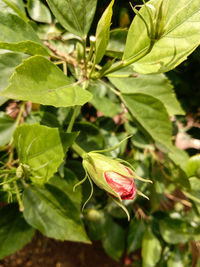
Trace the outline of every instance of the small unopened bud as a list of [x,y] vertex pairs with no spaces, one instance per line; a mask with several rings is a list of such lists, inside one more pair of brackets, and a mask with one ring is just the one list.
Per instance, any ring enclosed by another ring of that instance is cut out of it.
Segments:
[[89,211],[88,209],[87,215],[88,216],[86,216],[88,220],[93,221],[98,221],[102,219],[104,215],[103,214],[103,213],[99,211],[94,209],[90,209]]
[[90,38],[90,42],[94,42],[92,43],[96,42],[96,37],[94,36],[90,36],[89,40]]
[[20,164],[18,168],[16,170],[16,177],[19,178],[26,178],[30,176],[31,172],[30,166],[26,164]]

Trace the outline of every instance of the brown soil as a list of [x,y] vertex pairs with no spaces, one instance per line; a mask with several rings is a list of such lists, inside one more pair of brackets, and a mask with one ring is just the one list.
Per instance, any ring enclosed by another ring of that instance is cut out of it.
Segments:
[[32,242],[27,245],[21,250],[11,255],[0,261],[0,267],[121,267],[124,265],[122,263],[118,263],[113,260],[107,256],[102,247],[100,243],[95,243],[92,245],[87,245],[78,243],[68,242],[61,242],[46,238],[37,233]]

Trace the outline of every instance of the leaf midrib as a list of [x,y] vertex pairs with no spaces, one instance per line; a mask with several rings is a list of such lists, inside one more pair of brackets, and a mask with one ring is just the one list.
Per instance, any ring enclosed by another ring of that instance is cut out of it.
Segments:
[[71,11],[75,20],[75,25],[76,23],[77,27],[82,34],[83,34],[83,32],[81,28],[81,25],[80,25],[75,12],[73,7],[70,2],[70,0],[66,0]]
[[[156,39],[156,43],[165,37],[166,38],[168,38],[167,35],[172,32],[182,24],[184,23],[190,18],[200,11],[200,9],[199,9],[193,13],[182,21],[176,25],[171,29],[167,32],[162,35],[157,41]],[[144,51],[149,48],[149,45],[148,45],[145,47],[135,55],[131,57],[130,58],[130,59],[135,57]],[[185,8],[189,5],[187,5],[183,8]],[[142,36],[143,34],[140,35],[142,39]],[[148,54],[143,57],[143,58],[149,54],[148,52]],[[179,11],[180,13],[180,10]],[[178,12],[177,13],[178,15]],[[146,29],[145,30],[146,32]],[[149,40],[150,42],[150,39]]]

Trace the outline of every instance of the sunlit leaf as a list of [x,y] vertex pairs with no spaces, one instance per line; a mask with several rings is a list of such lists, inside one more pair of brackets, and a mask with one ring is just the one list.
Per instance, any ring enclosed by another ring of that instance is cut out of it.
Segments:
[[151,137],[158,142],[166,146],[171,146],[171,137],[172,129],[168,114],[163,104],[156,98],[146,94],[140,93],[136,93],[134,94],[122,94],[122,99],[123,99],[131,114],[134,118]]
[[[152,96],[160,100],[164,105],[171,116],[176,114],[180,114],[182,115],[185,114],[176,98],[175,94],[173,90],[173,86],[164,74],[156,74],[152,75],[148,74],[148,75],[134,73],[130,68],[122,71],[112,73],[109,77],[110,81],[124,94],[144,93]],[[130,74],[130,77],[123,77],[127,74]],[[121,77],[114,77],[118,75]]]
[[14,74],[10,80],[10,84],[7,89],[2,92],[1,95],[8,98],[20,99],[21,100],[26,100],[46,105],[52,105],[56,107],[64,107],[78,105],[82,105],[89,101],[92,96],[89,92],[74,84],[72,80],[65,76],[63,72],[60,69],[47,59],[41,56],[35,56],[23,61],[23,63],[16,68]]
[[[188,55],[191,54],[200,43],[199,37],[200,33],[200,17],[199,10],[200,12],[199,0],[181,0],[177,2],[176,0],[162,0],[162,15],[160,12],[160,20],[154,21],[154,28],[158,28],[158,35],[155,40],[149,38],[145,24],[137,14],[130,27],[128,35],[123,59],[127,61],[132,60],[136,61],[134,64],[134,70],[143,73],[154,73],[159,72],[159,73],[168,71],[174,68],[187,58]],[[148,7],[151,17],[155,17],[156,12],[159,10],[161,1],[153,0],[148,2],[146,9],[144,6],[139,12],[143,17],[145,19],[150,31],[150,19],[147,10]]]
[[32,19],[37,21],[40,22],[47,23],[51,23],[51,14],[48,8],[39,0],[28,0],[28,4],[27,9],[29,14]]
[[178,219],[175,219],[167,218],[165,219],[160,221],[160,232],[164,240],[168,243],[173,244],[184,243],[189,239],[188,224]]
[[[14,53],[10,51],[4,50],[0,50],[0,92],[8,86],[9,84],[8,80],[14,71],[15,67],[21,63],[23,59],[27,58],[27,55],[22,54],[18,53]],[[0,105],[4,103],[7,99],[7,98],[0,96]]]
[[0,33],[1,31],[0,40],[0,49],[5,49],[19,52],[23,52],[32,55],[36,54],[41,55],[48,55],[48,51],[47,49],[43,44],[34,31],[32,27],[21,18],[14,14],[8,13],[1,10],[0,11]]
[[62,162],[65,154],[67,150],[72,144],[77,135],[78,134],[73,133],[67,134],[69,133],[60,132],[58,128],[52,128],[36,124],[31,125],[27,125],[23,125],[18,127],[14,134],[14,141],[18,152],[19,162],[22,164],[26,164],[30,169],[30,177],[34,183],[42,184],[48,181],[53,175],[55,173]]
[[69,197],[67,192],[65,192],[54,186],[47,183],[44,188],[40,188],[31,186],[26,188],[23,195],[24,212],[24,216],[27,222],[45,235],[49,237],[61,240],[76,241],[76,242],[91,243],[87,236],[84,229],[83,224],[80,218],[80,213],[73,202]]
[[200,177],[200,154],[196,154],[198,155],[195,155],[190,158],[189,159],[187,163],[186,171],[188,176],[191,177],[191,176],[195,176]]
[[96,31],[96,38],[95,57],[95,63],[99,63],[103,57],[106,51],[107,46],[109,41],[110,33],[110,29],[112,14],[112,9],[114,2],[114,0],[112,0],[110,4],[104,12],[98,23]]
[[90,28],[96,9],[97,0],[46,0],[55,16],[65,29],[74,34],[84,38],[87,34]]
[[15,120],[14,120],[6,114],[4,112],[0,112],[0,142],[0,146],[4,146],[4,145],[8,144],[11,139],[11,138],[16,126]]
[[159,261],[161,253],[161,249],[162,249],[161,245],[159,241],[149,228],[147,229],[144,234],[142,242],[142,266],[145,267],[153,267],[157,265],[155,264]]

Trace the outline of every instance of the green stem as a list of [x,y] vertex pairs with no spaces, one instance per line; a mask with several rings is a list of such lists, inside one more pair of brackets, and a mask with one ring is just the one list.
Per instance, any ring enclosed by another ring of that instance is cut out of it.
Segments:
[[20,108],[16,121],[16,128],[20,123],[20,119],[21,121],[22,114],[25,108],[25,104],[27,103],[23,102],[22,103],[20,106]]
[[[16,177],[5,181],[1,183],[0,182],[0,186],[6,184],[13,183],[11,182],[16,181],[20,179]],[[0,177],[1,177],[1,176],[0,175]]]
[[120,92],[116,90],[111,86],[107,83],[102,80],[99,80],[100,82],[101,83],[112,91],[117,95],[119,96],[120,94]]
[[91,70],[89,74],[89,80],[91,78],[93,73],[95,69],[95,61],[92,66]]
[[69,124],[67,129],[67,133],[71,133],[74,123],[80,109],[80,106],[75,106],[77,107],[74,107],[72,116]]
[[[75,120],[80,110],[80,106],[75,106],[73,110],[73,113],[69,124],[66,132],[68,133],[72,133],[70,132],[72,131]],[[83,83],[83,87],[81,88],[86,89],[87,85],[87,81],[85,80]]]
[[187,192],[183,191],[182,191],[185,196],[194,201],[198,203],[200,203],[200,199]]
[[86,61],[87,65],[88,63],[91,59],[93,54],[93,51],[95,46],[96,38],[94,36],[90,36],[90,48],[88,56]]
[[[22,102],[20,106],[20,108],[15,124],[16,124],[16,128],[20,123],[20,122],[25,106],[26,103],[24,102]],[[10,153],[9,158],[7,164],[8,168],[13,160],[14,153],[12,145],[13,143],[13,139],[14,141],[13,137],[12,137],[10,142],[8,146],[9,148],[10,146]]]
[[152,41],[151,39],[150,44],[148,48],[147,47],[145,48],[137,54],[131,59],[130,59],[127,61],[123,61],[123,60],[119,62],[116,63],[115,66],[111,66],[111,68],[107,70],[103,73],[102,72],[100,79],[103,76],[107,76],[109,74],[126,67],[138,61],[145,56],[152,50],[154,43],[153,39]]
[[9,173],[7,174],[14,173],[16,172],[16,169],[3,169],[5,170],[0,170],[0,174],[6,174]]
[[63,71],[66,76],[67,76],[67,62],[65,61],[63,61]]
[[84,51],[83,54],[84,52],[83,58],[84,56],[84,64],[85,78],[87,74],[87,66],[86,53],[86,36],[83,41],[83,47]]
[[83,149],[76,143],[75,142],[72,146],[73,150],[81,157],[83,158],[84,156],[84,154],[88,153]]
[[24,208],[20,193],[18,186],[16,181],[13,182],[16,193],[17,200],[19,205],[19,209],[22,213],[24,210]]

